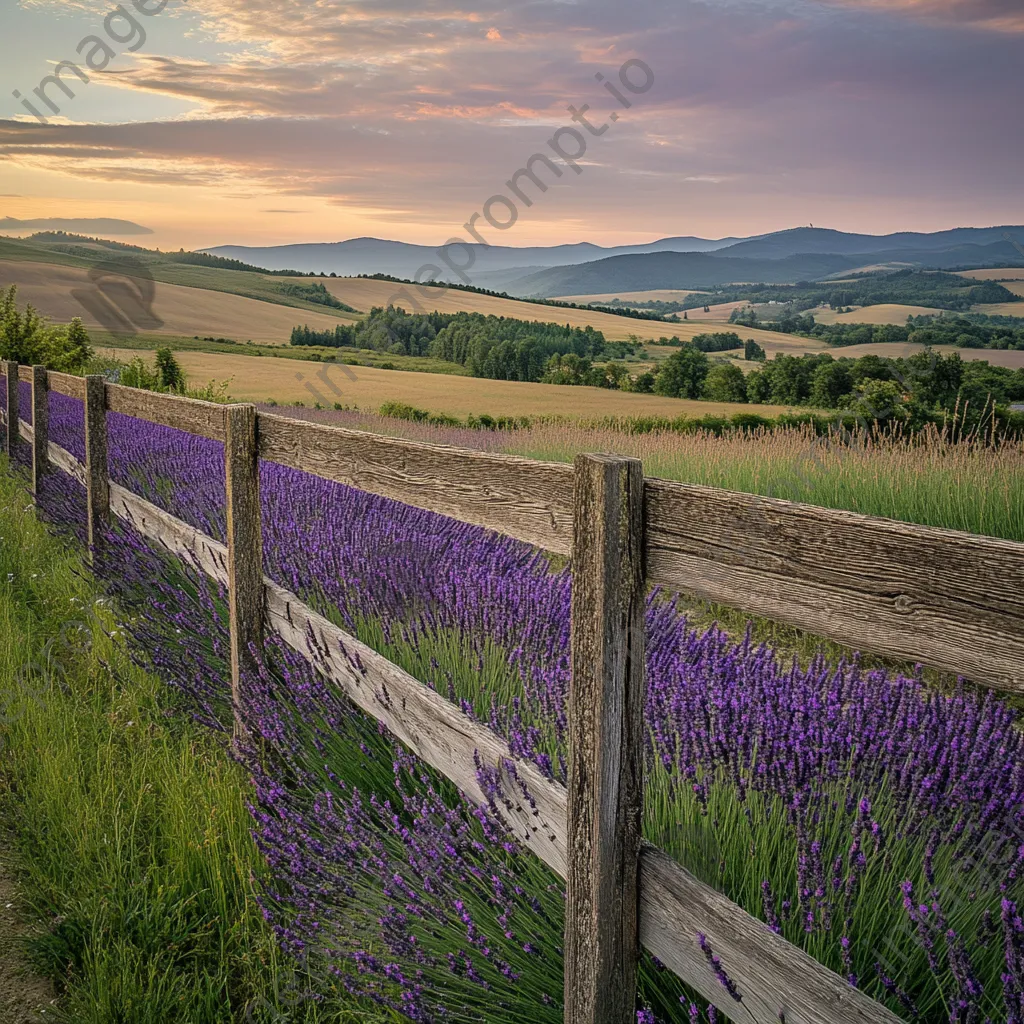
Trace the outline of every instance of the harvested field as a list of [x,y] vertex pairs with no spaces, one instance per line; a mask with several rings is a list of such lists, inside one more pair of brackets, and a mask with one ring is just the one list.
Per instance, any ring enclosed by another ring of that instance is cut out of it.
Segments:
[[928,316],[941,314],[943,310],[931,307],[897,304],[880,304],[855,309],[851,312],[841,314],[826,307],[819,307],[809,311],[818,323],[827,325],[839,323],[843,324],[858,323],[877,325],[886,325],[905,326],[909,316]]
[[961,272],[961,276],[982,281],[995,281],[1005,283],[1011,281],[1024,281],[1024,266],[1015,268],[989,268],[965,271]]
[[[229,390],[235,400],[246,401],[302,402],[311,406],[316,400],[329,407],[334,402],[376,411],[383,402],[394,401],[450,415],[553,416],[592,419],[608,416],[677,416],[730,415],[746,411],[773,417],[784,411],[783,407],[683,400],[594,388],[513,382],[439,374],[384,370],[361,366],[353,367],[288,360],[182,351],[175,355],[193,382],[233,378]],[[137,351],[105,348],[99,351],[128,361],[138,355]]]
[[[339,278],[335,279],[317,279],[342,301],[365,313],[375,306],[398,305],[410,311],[471,312],[516,318],[529,321],[565,323],[580,327],[590,326],[602,331],[608,340],[624,340],[632,334],[647,341],[673,335],[686,339],[707,331],[708,327],[697,321],[674,323],[641,320],[597,312],[551,306],[451,289],[423,288],[391,282],[359,278]],[[747,329],[743,337],[753,337],[760,342],[771,337],[770,332]],[[704,321],[715,319],[697,311]],[[728,320],[728,312],[722,319]]]
[[992,316],[1006,316],[1024,318],[1024,302],[1017,303],[981,304],[972,307],[972,312]]
[[616,298],[625,303],[636,303],[652,301],[661,302],[674,302],[681,301],[692,295],[706,294],[697,290],[675,289],[656,289],[647,291],[624,291],[599,294],[567,296],[558,297],[554,301],[573,302],[579,304],[605,304]]
[[[250,340],[272,344],[287,344],[293,327],[303,323],[322,330],[356,319],[350,315],[343,317],[280,305],[219,291],[155,282],[151,309],[146,309],[136,294],[126,287],[115,296],[118,302],[110,307],[117,314],[117,307],[131,318],[137,330],[148,334],[223,337],[241,341]],[[104,327],[90,309],[104,308],[97,303],[108,303],[84,269],[58,266],[54,264],[4,261],[0,263],[0,288],[17,285],[19,302],[28,302],[57,322],[65,322],[80,316],[90,330]],[[79,292],[87,305],[78,299]]]
[[[875,343],[837,348],[828,350],[836,357],[857,358],[870,354],[894,358],[905,357],[923,350],[926,346],[910,343]],[[944,355],[948,355],[955,351],[959,353],[962,359],[969,361],[978,360],[989,362],[991,365],[1007,367],[1013,369],[1024,367],[1024,352],[962,348],[942,346],[934,350]]]

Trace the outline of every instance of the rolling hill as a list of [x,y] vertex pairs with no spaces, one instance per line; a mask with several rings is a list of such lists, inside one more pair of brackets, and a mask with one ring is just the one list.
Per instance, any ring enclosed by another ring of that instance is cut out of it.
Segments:
[[[433,274],[437,279],[457,283],[461,280],[439,257],[437,247],[373,238],[359,238],[329,243],[296,244],[269,247],[215,246],[201,251],[274,270],[291,269],[308,272],[353,276],[380,273],[413,280],[421,268],[431,264],[439,270]],[[631,246],[604,247],[589,243],[566,244],[550,247],[515,247],[466,243],[451,250],[450,259],[458,267],[464,267],[474,285],[501,291],[506,283],[545,268],[581,264],[617,255],[677,251],[708,252],[731,245],[743,239],[729,238],[711,240],[683,235]],[[422,273],[420,279],[429,278],[430,274]]]
[[0,290],[16,284],[20,303],[28,302],[58,323],[81,317],[89,330],[112,330],[115,325],[125,332],[159,335],[210,336],[286,345],[292,328],[301,321],[321,329],[332,328],[341,321],[336,316],[288,307],[221,291],[154,282],[150,301],[144,290],[125,278],[105,280],[102,292],[86,269],[41,263],[2,261],[0,265]]

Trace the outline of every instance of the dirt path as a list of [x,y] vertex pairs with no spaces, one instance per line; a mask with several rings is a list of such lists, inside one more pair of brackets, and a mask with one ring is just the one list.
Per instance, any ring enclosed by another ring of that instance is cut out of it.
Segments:
[[33,974],[26,965],[21,946],[22,938],[31,931],[26,923],[20,892],[5,863],[6,852],[0,841],[0,1024],[35,1024],[55,1017],[55,993],[50,982]]

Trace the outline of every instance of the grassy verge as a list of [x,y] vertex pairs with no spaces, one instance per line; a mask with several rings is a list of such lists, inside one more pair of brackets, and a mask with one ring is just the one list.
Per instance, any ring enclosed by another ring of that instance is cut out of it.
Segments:
[[270,357],[309,362],[335,362],[352,366],[362,366],[463,376],[471,376],[467,368],[458,364],[426,356],[403,356],[352,347],[269,345],[224,339],[199,338],[176,335],[141,334],[133,336],[115,335],[109,332],[96,330],[89,333],[94,346],[102,356],[108,349],[148,352],[161,348],[170,348],[175,351],[194,351],[212,354],[245,355],[256,357]]
[[0,815],[12,835],[11,858],[30,908],[45,926],[27,950],[33,965],[59,982],[61,1015],[77,1024],[152,1024],[174,1020],[196,1024],[247,1020],[361,1021],[380,1018],[347,1009],[323,1016],[289,1007],[292,976],[252,895],[265,867],[250,835],[251,819],[246,807],[247,777],[216,738],[171,711],[164,683],[133,666],[117,616],[86,573],[79,551],[50,534],[30,509],[25,492],[0,455]]

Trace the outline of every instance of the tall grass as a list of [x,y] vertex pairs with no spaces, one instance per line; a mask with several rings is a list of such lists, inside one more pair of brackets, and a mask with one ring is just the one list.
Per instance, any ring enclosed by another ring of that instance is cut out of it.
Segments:
[[706,431],[684,434],[668,431],[637,433],[575,422],[535,424],[519,430],[487,431],[441,427],[354,412],[288,409],[286,414],[396,436],[566,463],[583,451],[609,452],[641,458],[649,476],[752,493],[1024,542],[1024,440],[1002,440],[977,435],[961,438],[932,426],[912,436],[893,429],[852,436],[835,433],[820,437],[808,426],[728,433],[721,436]]
[[246,806],[247,775],[213,736],[170,712],[167,685],[134,665],[125,642],[125,626],[86,572],[78,552],[48,532],[31,511],[25,492],[0,456],[0,814],[14,838],[13,856],[31,907],[45,927],[28,949],[33,963],[61,984],[60,1015],[76,1024],[163,1024],[169,1020],[203,1024],[247,1020],[366,1021],[381,1016],[342,1011],[320,1017],[315,1007],[285,1017],[294,969],[282,954],[252,895],[267,871],[250,833],[252,821]]

